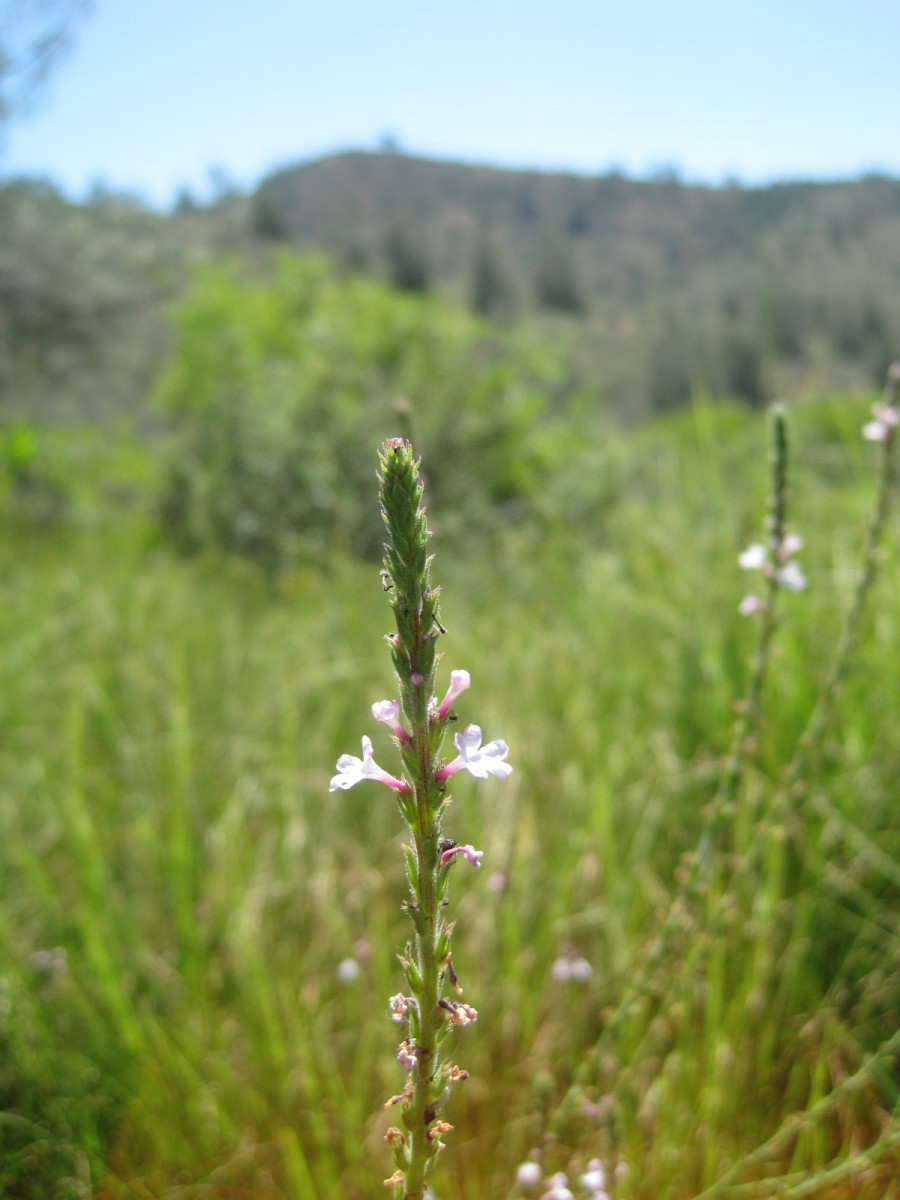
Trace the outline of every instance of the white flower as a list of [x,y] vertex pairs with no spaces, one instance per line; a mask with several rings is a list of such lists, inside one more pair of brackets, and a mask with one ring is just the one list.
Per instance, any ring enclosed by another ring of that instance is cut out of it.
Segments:
[[538,1163],[530,1160],[524,1162],[517,1167],[516,1177],[516,1181],[519,1186],[525,1189],[530,1189],[538,1186],[542,1181],[542,1172]]
[[505,741],[499,739],[482,746],[482,730],[476,725],[470,725],[462,732],[455,735],[454,742],[458,751],[458,757],[436,772],[434,777],[440,781],[464,768],[477,778],[487,778],[490,774],[502,780],[511,774],[513,767],[504,761],[508,754],[508,747]]
[[374,779],[402,792],[406,792],[406,784],[383,770],[374,762],[372,742],[369,737],[364,735],[362,739],[363,759],[347,754],[341,756],[336,763],[338,774],[331,779],[328,791],[346,790],[367,779]]
[[352,958],[345,958],[339,964],[337,968],[337,977],[340,982],[346,984],[354,982],[360,973],[360,966],[356,959]]
[[871,441],[886,442],[892,435],[893,431],[900,421],[900,413],[891,405],[877,403],[871,408],[875,420],[865,425],[862,430],[863,437]]
[[593,1193],[603,1192],[605,1189],[605,1172],[601,1160],[594,1158],[587,1163],[588,1170],[580,1177],[579,1182],[586,1191]]
[[791,592],[799,592],[807,588],[807,580],[800,566],[792,560],[779,569],[777,573],[777,579],[780,586]]
[[574,1195],[567,1185],[568,1181],[565,1173],[559,1172],[553,1176],[547,1181],[550,1186],[549,1190],[542,1196],[541,1200],[574,1200]]
[[738,561],[741,569],[760,569],[765,566],[767,559],[767,552],[765,546],[759,543],[756,543],[751,545],[739,555]]
[[[770,560],[770,553],[762,543],[754,543],[739,555],[739,565],[744,569],[759,569],[770,578],[774,577],[779,586],[791,592],[799,592],[806,588],[807,580],[800,566],[795,561],[789,561],[794,553],[803,546],[802,538],[793,533],[785,533],[779,545],[774,543],[772,554],[775,560],[774,568]],[[739,611],[742,615],[747,615],[765,607],[765,603],[754,595],[747,595],[740,604]]]

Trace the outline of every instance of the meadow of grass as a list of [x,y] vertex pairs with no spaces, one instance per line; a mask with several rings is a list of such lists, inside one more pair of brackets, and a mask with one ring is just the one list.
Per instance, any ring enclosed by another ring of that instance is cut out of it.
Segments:
[[[507,740],[515,773],[505,784],[456,779],[447,832],[484,850],[484,871],[454,871],[455,967],[480,1019],[461,1038],[457,1061],[471,1073],[447,1114],[455,1128],[432,1184],[439,1200],[501,1200],[516,1193],[516,1165],[536,1151],[546,1175],[599,1157],[616,1176],[616,1199],[897,1196],[900,1162],[897,1018],[900,1011],[900,835],[895,808],[900,765],[896,526],[889,523],[851,666],[829,718],[787,790],[779,784],[821,694],[856,584],[867,519],[875,503],[879,449],[859,438],[868,405],[835,397],[793,407],[788,527],[803,535],[808,591],[783,597],[758,729],[733,799],[719,815],[707,872],[691,886],[691,856],[705,828],[755,654],[756,623],[736,613],[747,584],[735,557],[761,534],[768,487],[763,416],[698,399],[692,410],[585,447],[574,472],[556,476],[552,518],[498,524],[483,537],[442,547],[436,509],[433,579],[444,586],[445,668],[469,669],[478,710],[459,698],[458,715]],[[278,579],[220,553],[182,559],[160,540],[147,513],[156,467],[138,442],[49,432],[43,452],[72,492],[67,517],[40,528],[10,509],[0,550],[0,714],[0,1194],[37,1200],[52,1197],[356,1200],[384,1195],[386,1099],[400,1088],[387,998],[400,989],[406,884],[395,803],[382,788],[328,794],[335,759],[369,732],[386,767],[368,705],[394,693],[378,564],[310,545]],[[569,957],[590,963],[590,977],[567,980],[554,964]]]

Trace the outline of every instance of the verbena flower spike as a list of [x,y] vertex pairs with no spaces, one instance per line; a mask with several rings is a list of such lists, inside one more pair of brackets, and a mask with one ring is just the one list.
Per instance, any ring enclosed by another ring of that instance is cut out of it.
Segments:
[[405,905],[415,932],[400,958],[409,991],[389,997],[389,1019],[405,1028],[396,1059],[406,1077],[403,1091],[390,1099],[385,1107],[399,1106],[400,1128],[390,1128],[386,1135],[397,1171],[384,1183],[393,1188],[395,1200],[423,1200],[426,1176],[451,1126],[437,1116],[452,1086],[468,1074],[444,1057],[444,1042],[449,1032],[475,1022],[476,1008],[444,996],[447,984],[461,992],[451,959],[452,922],[445,920],[449,874],[459,856],[478,869],[484,853],[470,844],[459,845],[443,836],[442,815],[450,800],[445,781],[461,769],[478,778],[507,778],[511,772],[506,742],[498,739],[483,745],[480,726],[469,725],[454,737],[457,755],[446,763],[441,754],[447,728],[455,718],[453,703],[472,684],[467,670],[452,670],[448,689],[439,703],[435,693],[436,639],[445,632],[438,615],[439,588],[431,586],[427,542],[430,536],[422,503],[423,487],[409,442],[391,438],[379,451],[380,502],[387,535],[382,583],[394,613],[397,632],[386,635],[399,688],[399,700],[380,700],[371,706],[373,719],[388,726],[401,757],[402,777],[392,776],[374,763],[372,742],[363,736],[363,758],[341,755],[329,790],[345,790],[372,778],[396,792],[399,810],[410,831],[410,842],[404,847],[410,896]]

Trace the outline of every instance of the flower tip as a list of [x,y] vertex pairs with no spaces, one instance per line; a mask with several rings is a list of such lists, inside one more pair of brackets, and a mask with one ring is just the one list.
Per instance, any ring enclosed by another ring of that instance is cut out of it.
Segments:
[[437,711],[437,717],[443,721],[457,697],[471,686],[471,679],[468,671],[460,669],[451,671],[450,684],[446,694]]

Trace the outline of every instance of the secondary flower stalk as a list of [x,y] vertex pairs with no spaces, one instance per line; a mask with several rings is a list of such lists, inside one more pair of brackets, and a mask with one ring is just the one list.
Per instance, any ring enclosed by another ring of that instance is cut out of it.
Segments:
[[483,745],[480,726],[469,725],[454,737],[457,756],[446,763],[441,754],[446,731],[456,718],[452,705],[472,685],[468,671],[454,670],[442,701],[435,695],[436,643],[444,631],[437,608],[441,589],[430,584],[429,534],[422,500],[423,488],[410,444],[400,439],[390,439],[379,452],[380,502],[387,535],[382,583],[394,613],[397,632],[387,635],[400,698],[373,703],[372,716],[389,728],[402,761],[402,777],[393,776],[374,763],[372,742],[363,736],[363,758],[341,755],[329,790],[345,790],[371,778],[393,789],[411,839],[404,848],[410,894],[405,906],[415,933],[400,957],[406,979],[406,990],[389,998],[389,1019],[405,1028],[396,1058],[405,1075],[405,1087],[386,1106],[398,1105],[402,1129],[391,1128],[386,1136],[397,1171],[384,1183],[393,1188],[395,1200],[424,1200],[426,1174],[443,1145],[442,1136],[452,1128],[437,1115],[453,1084],[467,1078],[467,1072],[445,1059],[443,1044],[449,1031],[474,1023],[478,1013],[472,1006],[444,997],[445,987],[460,991],[451,959],[452,922],[445,919],[449,873],[458,855],[478,869],[483,853],[469,844],[459,845],[443,836],[442,816],[450,800],[445,781],[462,769],[477,778],[507,778],[511,772],[506,742],[498,739]]

